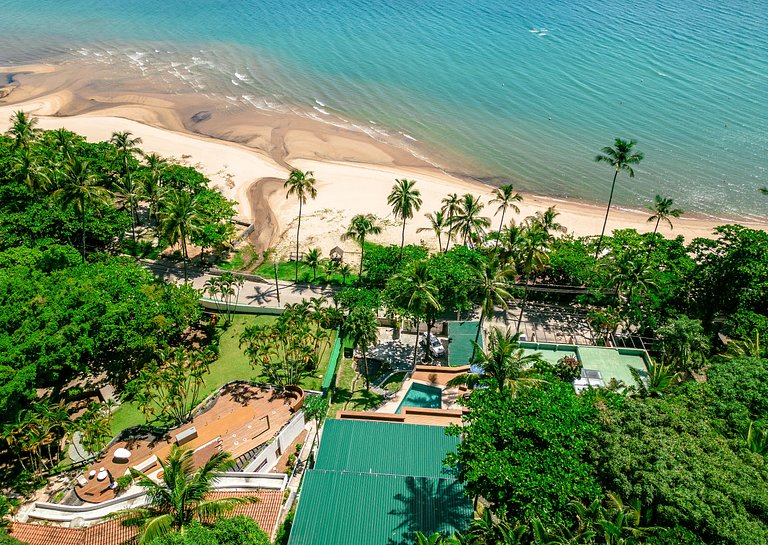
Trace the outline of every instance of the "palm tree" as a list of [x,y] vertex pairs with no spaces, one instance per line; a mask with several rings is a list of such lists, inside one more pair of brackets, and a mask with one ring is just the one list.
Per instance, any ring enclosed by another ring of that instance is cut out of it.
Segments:
[[532,221],[525,226],[521,242],[522,257],[521,268],[524,284],[524,293],[517,324],[516,331],[519,332],[526,304],[531,274],[541,270],[549,260],[548,254],[546,252],[552,239],[551,235],[547,231],[541,224],[536,221]]
[[531,542],[526,538],[529,531],[528,525],[517,523],[513,524],[508,518],[504,509],[493,512],[489,509],[485,509],[481,517],[471,521],[468,530],[462,535],[457,533],[455,537],[459,538],[457,545],[465,543],[473,545],[524,545]]
[[312,269],[313,273],[313,281],[317,280],[316,279],[317,268],[321,265],[322,258],[321,257],[321,250],[318,248],[313,248],[308,251],[304,259],[304,263]]
[[417,228],[417,233],[428,231],[431,231],[435,233],[438,243],[439,252],[442,252],[442,245],[441,238],[447,223],[444,213],[441,211],[436,211],[434,214],[430,213],[425,214],[425,217],[430,221],[430,227]]
[[458,232],[462,237],[464,244],[472,240],[473,235],[482,236],[491,223],[489,218],[485,217],[479,215],[484,206],[480,201],[480,197],[475,197],[470,194],[465,194],[461,200],[460,211],[453,217],[452,221]]
[[481,312],[473,348],[472,359],[473,361],[484,322],[488,317],[493,315],[494,307],[499,306],[506,310],[508,306],[507,300],[511,298],[509,291],[511,277],[514,271],[509,267],[500,266],[494,261],[483,262],[479,268],[475,269],[475,277],[473,289],[471,290],[473,301],[480,305]]
[[647,366],[647,379],[644,379],[636,368],[629,366],[630,371],[636,384],[635,387],[640,397],[660,397],[669,392],[676,383],[680,382],[680,374],[672,370],[670,366],[659,363],[650,362]]
[[118,150],[121,159],[122,167],[121,174],[122,182],[118,187],[124,198],[127,198],[129,206],[129,211],[131,215],[132,231],[132,238],[135,245],[136,239],[135,233],[136,217],[136,209],[137,201],[140,195],[140,188],[133,183],[130,170],[130,159],[134,153],[142,153],[138,146],[143,141],[138,137],[134,137],[130,131],[114,131],[110,139],[110,143],[114,145]]
[[461,539],[458,534],[450,537],[446,537],[437,532],[427,535],[419,531],[414,534],[415,545],[460,545],[464,542],[459,539]]
[[567,232],[567,228],[556,221],[556,217],[560,215],[555,206],[552,206],[543,211],[537,211],[534,216],[527,218],[529,221],[533,221],[537,223],[548,233],[556,232],[565,233]]
[[416,182],[412,180],[402,179],[396,179],[396,183],[387,199],[387,203],[391,206],[395,217],[402,219],[402,231],[401,240],[400,259],[402,259],[405,234],[406,221],[414,216],[414,213],[420,209],[422,202],[420,191],[414,188]]
[[160,537],[175,531],[183,533],[191,523],[203,520],[211,520],[231,513],[237,506],[257,502],[258,498],[250,496],[225,498],[210,500],[205,499],[214,489],[214,482],[218,474],[232,467],[233,461],[230,454],[225,452],[217,452],[199,468],[194,468],[193,451],[173,445],[167,459],[160,462],[162,470],[162,482],[156,482],[144,473],[131,468],[131,474],[138,479],[138,485],[145,488],[149,502],[147,506],[123,510],[113,514],[111,518],[119,518],[124,526],[139,527],[139,545],[147,544]]
[[151,220],[153,213],[157,218],[157,211],[159,207],[159,202],[162,196],[163,190],[163,181],[162,177],[168,161],[154,153],[145,156],[149,172],[144,180],[143,193],[149,201],[149,207],[148,220]]
[[368,363],[367,358],[367,349],[378,341],[378,323],[375,312],[371,309],[360,306],[353,309],[345,320],[342,327],[343,338],[344,337],[352,340],[354,346],[362,351],[365,373],[366,389],[370,388]]
[[37,162],[30,149],[25,147],[20,147],[17,151],[12,160],[11,172],[13,176],[17,181],[26,184],[32,193],[37,193],[41,192],[49,186],[50,180],[46,174]]
[[138,145],[142,143],[141,137],[134,137],[130,131],[114,131],[109,141],[117,148],[121,164],[121,176],[128,176],[130,173],[130,159],[134,153],[140,154],[142,153]]
[[750,424],[746,433],[744,436],[745,444],[749,451],[768,457],[768,430],[756,427],[754,421],[750,421]]
[[111,195],[107,189],[99,185],[96,176],[90,171],[90,164],[87,160],[82,162],[78,157],[73,157],[63,164],[62,169],[64,178],[63,185],[53,193],[54,198],[60,199],[64,206],[73,205],[76,211],[81,215],[82,245],[82,259],[84,264],[86,255],[85,238],[85,220],[87,208],[107,203]]
[[402,287],[400,294],[399,305],[404,309],[416,320],[416,339],[414,349],[413,365],[416,365],[419,342],[419,333],[420,319],[425,318],[441,309],[441,305],[437,299],[438,290],[430,271],[426,260],[419,260],[400,275],[400,279]]
[[448,237],[445,248],[445,252],[449,250],[449,245],[452,239],[454,224],[454,218],[461,210],[461,201],[457,194],[453,193],[448,195],[448,197],[442,199],[442,205],[441,210],[445,216],[447,224],[449,228],[448,233]]
[[521,387],[538,384],[543,381],[532,376],[533,372],[532,366],[543,359],[539,353],[527,354],[519,343],[519,333],[513,333],[508,329],[504,331],[494,326],[490,331],[487,349],[484,350],[475,342],[476,357],[474,363],[479,368],[479,372],[470,372],[456,377],[449,382],[449,387],[463,384],[473,387],[480,383],[490,384],[499,391],[510,390],[513,394]]
[[655,225],[652,237],[652,245],[655,244],[656,236],[660,222],[663,221],[669,225],[670,229],[673,229],[673,224],[670,218],[678,218],[685,212],[681,209],[677,209],[673,208],[673,199],[669,198],[662,198],[658,193],[655,197],[655,202],[653,206],[648,207],[648,210],[655,213],[647,219],[648,222],[655,222]]
[[675,370],[690,373],[697,370],[705,363],[705,359],[710,347],[709,340],[705,334],[700,320],[694,320],[684,316],[670,320],[656,331],[659,342],[659,347],[665,362],[673,365]]
[[298,282],[299,256],[299,249],[300,231],[302,211],[303,204],[305,204],[308,197],[314,200],[318,194],[315,185],[316,181],[312,171],[303,172],[295,168],[284,183],[283,187],[288,190],[286,194],[286,199],[293,194],[297,196],[299,203],[299,210],[297,230],[296,245],[295,282]]
[[162,207],[159,213],[159,219],[158,232],[173,245],[178,243],[181,245],[184,270],[184,280],[187,281],[188,277],[187,265],[188,259],[187,243],[190,237],[200,229],[201,217],[197,197],[184,190],[175,190],[167,193],[162,202]]
[[338,272],[342,275],[343,280],[343,284],[346,285],[346,280],[348,276],[352,274],[352,270],[350,266],[346,263],[340,263],[337,268]]
[[370,214],[358,214],[353,217],[346,232],[341,235],[341,240],[347,240],[351,239],[359,243],[361,247],[361,254],[359,274],[359,278],[362,279],[362,274],[365,251],[365,240],[368,235],[375,235],[381,233],[381,227],[375,224],[376,219],[374,215]]
[[500,203],[494,215],[496,215],[500,212],[502,213],[498,232],[500,235],[504,222],[504,217],[507,209],[510,208],[519,214],[521,209],[514,202],[520,202],[524,199],[519,193],[514,191],[513,185],[510,184],[501,186],[492,192],[493,198],[489,203]]
[[499,243],[496,248],[497,252],[502,263],[517,267],[521,264],[520,256],[527,225],[523,224],[517,225],[512,219],[507,226],[503,228],[501,232],[498,236]]
[[598,154],[595,158],[595,162],[605,162],[614,167],[614,174],[607,208],[604,222],[595,255],[595,260],[599,256],[606,227],[617,177],[618,173],[622,170],[628,172],[630,178],[634,178],[634,171],[631,165],[638,165],[644,156],[642,152],[633,153],[633,148],[637,142],[633,140],[626,141],[619,138],[615,138],[614,147],[607,146],[602,149],[602,154]]
[[653,277],[653,269],[646,260],[639,259],[638,257],[628,253],[615,260],[611,260],[607,265],[611,279],[616,291],[617,298],[623,297],[627,306],[631,304],[634,293],[638,290],[641,294],[656,286]]
[[745,357],[758,358],[764,358],[768,354],[767,347],[763,344],[761,344],[759,331],[755,331],[754,338],[738,339],[733,339],[727,342],[726,352],[720,355],[723,359],[732,359]]
[[82,137],[74,133],[63,128],[59,128],[51,131],[55,141],[56,146],[61,153],[63,158],[67,159],[71,157],[72,147],[74,143],[82,141]]
[[24,112],[20,110],[13,113],[10,119],[11,125],[8,132],[14,139],[13,149],[23,148],[28,150],[30,146],[37,138],[42,133],[41,129],[37,128],[38,119],[28,115]]

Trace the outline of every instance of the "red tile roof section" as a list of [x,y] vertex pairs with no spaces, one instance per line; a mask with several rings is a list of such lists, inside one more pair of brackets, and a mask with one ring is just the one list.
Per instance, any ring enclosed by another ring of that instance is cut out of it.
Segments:
[[[136,534],[136,529],[122,526],[119,521],[110,521],[86,528],[67,528],[49,525],[13,522],[11,529],[11,536],[30,545],[122,545],[131,541]],[[217,499],[231,497],[256,496],[260,501],[255,504],[249,504],[237,507],[232,516],[243,515],[255,520],[264,531],[271,534],[276,526],[282,504],[283,492],[278,490],[260,490],[248,492],[213,492],[208,499]]]

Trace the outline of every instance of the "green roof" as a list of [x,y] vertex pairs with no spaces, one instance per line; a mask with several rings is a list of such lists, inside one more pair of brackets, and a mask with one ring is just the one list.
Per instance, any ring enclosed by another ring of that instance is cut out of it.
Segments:
[[416,530],[429,534],[436,531],[448,534],[464,530],[473,516],[472,505],[459,482],[453,479],[427,478],[315,470],[308,471],[305,476],[298,508],[290,534],[289,545],[412,545]]
[[634,384],[634,380],[629,367],[634,367],[644,376],[647,372],[644,355],[642,351],[634,349],[623,349],[599,347],[578,346],[578,354],[584,369],[595,370],[599,371],[605,384],[613,378],[629,385]]
[[315,468],[321,470],[329,470],[425,477],[451,477],[455,472],[444,465],[443,461],[447,453],[455,450],[459,442],[458,437],[445,435],[445,427],[381,422],[330,419],[325,422]]
[[[448,331],[449,343],[448,348],[449,356],[448,360],[449,366],[461,366],[469,364],[473,348],[472,341],[476,339],[478,325],[478,321],[467,321],[465,322],[448,322]],[[482,335],[478,338],[478,343],[483,347],[483,340]]]
[[443,427],[348,420],[326,420],[315,468],[305,474],[288,545],[412,545],[417,530],[428,534],[437,531],[449,534],[466,529],[473,515],[472,505],[461,484],[442,463],[446,454],[458,446],[458,438],[446,436]]

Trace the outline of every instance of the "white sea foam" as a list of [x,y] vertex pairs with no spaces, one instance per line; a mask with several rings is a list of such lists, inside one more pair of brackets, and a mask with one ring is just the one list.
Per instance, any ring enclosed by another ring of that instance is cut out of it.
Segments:
[[326,104],[319,100],[315,99],[315,101],[314,102],[321,107],[326,107]]
[[239,80],[244,82],[248,80],[247,76],[241,74],[236,71],[234,74],[235,78],[236,78]]
[[324,109],[317,106],[313,106],[313,109],[319,112],[324,115],[330,115],[330,113]]

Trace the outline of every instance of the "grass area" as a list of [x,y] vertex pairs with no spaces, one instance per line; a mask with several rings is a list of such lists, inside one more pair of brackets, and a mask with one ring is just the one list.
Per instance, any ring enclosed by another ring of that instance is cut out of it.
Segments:
[[[357,281],[357,274],[352,274],[348,275],[345,280],[341,274],[336,273],[328,275],[323,267],[317,267],[317,276],[313,278],[313,272],[311,268],[303,263],[300,263],[298,277],[300,282],[307,283],[342,285],[355,285]],[[287,262],[278,262],[278,270],[277,275],[280,280],[290,281],[294,281],[295,277],[295,262],[291,261]],[[267,259],[253,272],[256,274],[268,279],[274,279],[274,261]]]
[[233,253],[228,260],[219,264],[218,267],[225,270],[237,271],[241,271],[249,268],[252,264],[259,256],[252,246],[248,245],[244,245]]
[[404,370],[403,372],[399,372],[392,375],[382,384],[382,388],[386,390],[391,393],[397,392],[402,386],[404,380],[407,373]]
[[[219,343],[219,357],[210,367],[210,371],[200,392],[201,400],[225,384],[235,380],[261,380],[261,369],[252,367],[248,358],[239,346],[239,339],[245,327],[255,325],[265,325],[274,323],[277,318],[273,316],[240,315],[234,317],[232,324],[222,332]],[[115,435],[126,428],[145,423],[144,415],[134,403],[124,403],[114,411],[112,419],[112,431]],[[300,384],[304,389],[320,390],[328,364],[332,345],[335,340],[335,331],[331,337],[328,345],[323,353],[323,357],[318,368],[313,375],[305,377]]]
[[332,398],[332,403],[329,409],[328,416],[334,418],[339,410],[344,410],[365,411],[377,405],[383,400],[383,396],[365,389],[365,378],[359,374],[354,368],[354,360],[345,358],[340,361],[337,376],[336,386]]

